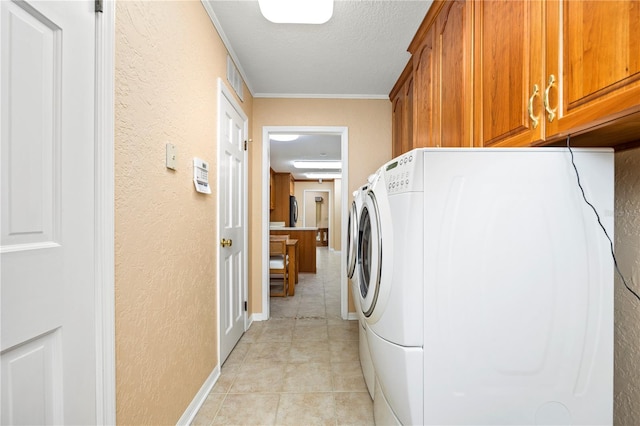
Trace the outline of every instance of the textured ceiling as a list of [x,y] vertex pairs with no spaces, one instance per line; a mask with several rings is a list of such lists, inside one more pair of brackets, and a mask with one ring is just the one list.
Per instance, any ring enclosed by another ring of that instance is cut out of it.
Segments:
[[302,174],[306,172],[320,172],[323,170],[312,170],[314,169],[303,170],[295,169],[292,164],[294,160],[333,161],[341,161],[341,136],[334,134],[319,134],[303,134],[297,139],[293,141],[285,142],[270,140],[270,152],[271,168],[277,172],[291,172],[296,180],[304,180],[308,178]]
[[254,97],[325,97],[386,98],[410,57],[406,50],[432,2],[431,0],[384,0],[372,1],[350,0],[335,0],[333,17],[327,23],[319,25],[275,24],[268,21],[261,15],[257,1],[248,0],[223,1],[219,0],[202,0]]
[[[254,0],[201,0],[248,87],[254,97],[284,97],[288,98],[307,97],[334,98],[387,99],[389,93],[410,58],[407,48],[429,8],[433,0],[379,0],[373,1],[351,0],[335,0],[333,17],[326,23],[319,25],[275,24],[266,20],[260,12],[258,2]],[[276,172],[293,172],[295,179],[304,179],[302,172],[291,167],[294,159],[340,160],[340,136],[316,134],[307,134],[293,142],[271,142],[271,166]]]

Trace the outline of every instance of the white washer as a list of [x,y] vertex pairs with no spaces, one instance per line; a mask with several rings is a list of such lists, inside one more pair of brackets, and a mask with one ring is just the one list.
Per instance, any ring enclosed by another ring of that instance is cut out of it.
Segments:
[[[422,414],[422,346],[423,342],[422,293],[423,233],[421,228],[423,213],[423,194],[418,192],[397,202],[390,203],[389,191],[401,183],[389,181],[383,166],[376,174],[365,196],[360,215],[360,242],[358,250],[360,273],[361,308],[368,326],[367,337],[376,376],[376,392],[374,396],[374,413],[378,422],[388,423],[395,419],[404,424],[418,424]],[[418,160],[413,154],[404,160],[414,162]]]
[[[369,190],[360,213],[361,243],[358,248],[361,273],[361,306],[369,326],[367,335],[377,380],[374,410],[377,419],[405,424],[611,424],[613,408],[613,267],[609,244],[590,207],[583,200],[571,162],[571,155],[566,148],[495,149],[418,149],[410,152],[382,166]],[[613,236],[613,151],[606,149],[573,149],[583,188],[609,235]]]
[[359,277],[359,269],[357,266],[357,248],[359,239],[359,235],[358,231],[359,227],[359,214],[362,204],[362,196],[368,188],[368,183],[352,193],[354,198],[351,207],[348,220],[347,247],[347,275],[351,280],[351,289],[355,307],[358,316],[359,332],[359,354],[360,362],[366,386],[371,397],[374,398],[375,374],[367,339],[367,326],[360,308]]

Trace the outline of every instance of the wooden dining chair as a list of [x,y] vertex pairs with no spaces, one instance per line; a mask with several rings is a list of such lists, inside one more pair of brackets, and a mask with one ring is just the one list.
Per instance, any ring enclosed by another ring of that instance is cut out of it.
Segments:
[[[283,297],[287,297],[288,293],[289,278],[287,273],[288,271],[288,260],[286,250],[286,239],[270,240],[270,257],[269,261],[270,279],[270,296]],[[282,292],[276,291],[271,291],[271,278],[274,278],[278,280],[282,277]]]

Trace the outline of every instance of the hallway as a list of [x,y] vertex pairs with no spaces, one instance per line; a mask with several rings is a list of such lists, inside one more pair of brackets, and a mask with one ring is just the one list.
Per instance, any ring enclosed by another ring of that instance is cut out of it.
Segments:
[[222,367],[221,376],[194,420],[193,425],[344,425],[374,425],[372,403],[366,388],[359,363],[358,340],[358,321],[344,321],[340,317],[340,253],[331,252],[325,247],[317,247],[317,274],[300,274],[295,296],[287,298],[271,298],[271,319],[263,322],[254,322],[238,343]]

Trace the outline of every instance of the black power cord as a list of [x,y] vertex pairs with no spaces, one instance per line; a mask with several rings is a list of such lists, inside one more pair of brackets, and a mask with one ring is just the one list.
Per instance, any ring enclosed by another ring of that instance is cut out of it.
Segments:
[[616,257],[614,250],[613,242],[604,226],[601,221],[600,217],[596,209],[592,203],[588,201],[586,197],[585,192],[580,180],[580,176],[574,160],[574,155],[572,149],[570,145],[570,136],[571,135],[567,136],[567,141],[566,145],[571,155],[571,162],[573,167],[575,171],[576,176],[578,185],[581,191],[582,196],[587,205],[592,209],[596,216],[598,223],[603,231],[610,244],[610,249],[614,264],[615,269],[622,281],[627,290],[634,295],[637,300],[640,301],[640,297],[634,290],[629,287],[625,278],[619,269]]

